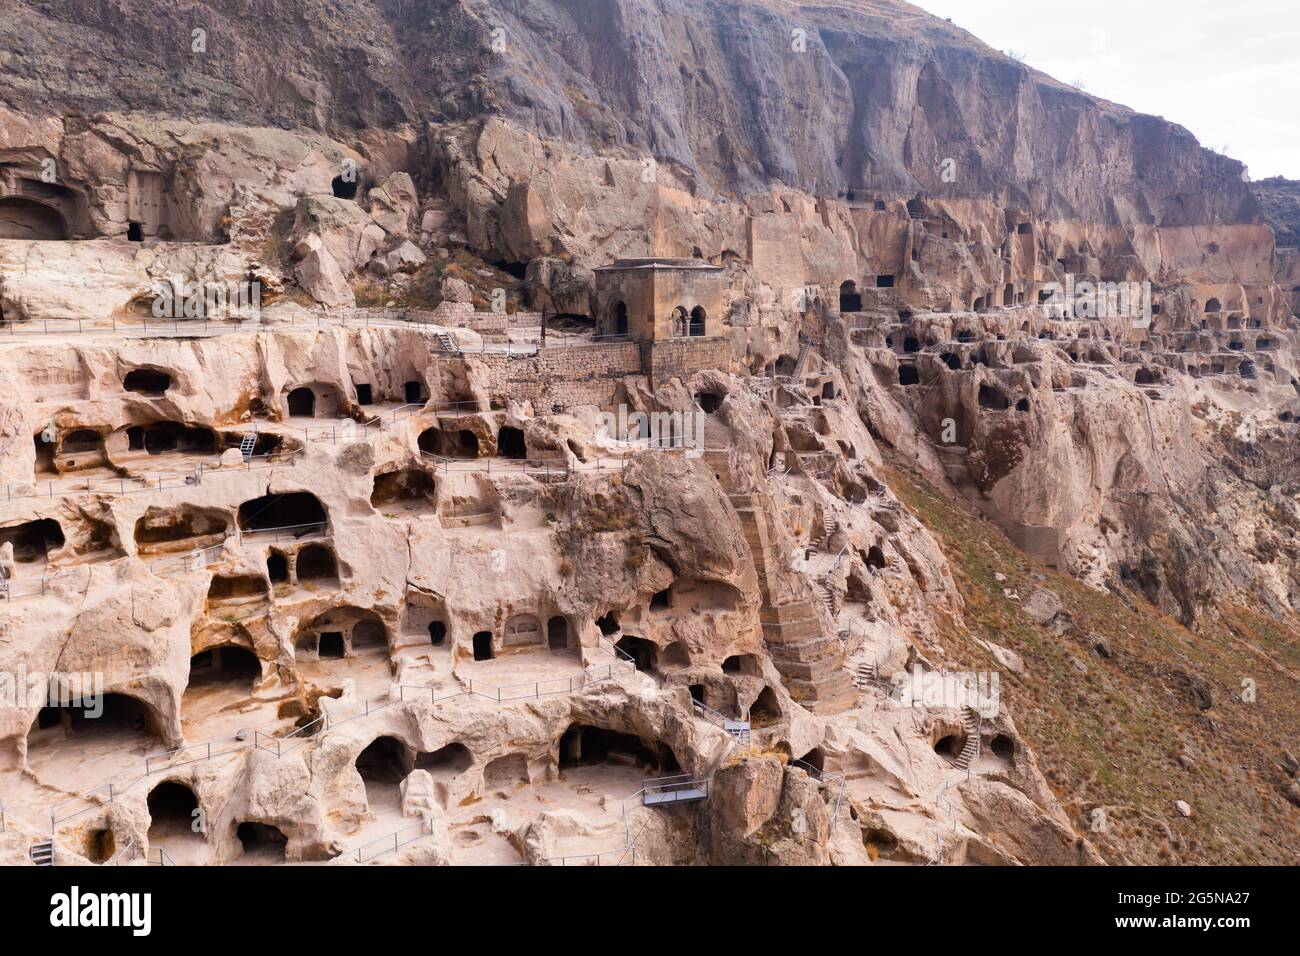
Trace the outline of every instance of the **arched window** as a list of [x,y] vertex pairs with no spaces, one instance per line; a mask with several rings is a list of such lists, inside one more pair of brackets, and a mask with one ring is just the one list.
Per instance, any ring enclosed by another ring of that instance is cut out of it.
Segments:
[[697,306],[690,312],[689,331],[690,336],[703,336],[705,332],[706,315],[703,307]]
[[689,318],[684,306],[679,306],[673,310],[671,317],[671,334],[675,337],[686,337],[689,333]]

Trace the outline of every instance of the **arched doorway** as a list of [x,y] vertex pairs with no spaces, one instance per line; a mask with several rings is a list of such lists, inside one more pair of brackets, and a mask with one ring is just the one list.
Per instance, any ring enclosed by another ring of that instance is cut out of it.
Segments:
[[611,326],[612,334],[621,336],[628,334],[628,312],[626,304],[619,299],[614,305],[611,311]]
[[226,687],[250,690],[261,676],[262,670],[259,659],[248,649],[234,645],[224,645],[202,651],[191,657],[188,690],[197,690]]
[[568,626],[567,621],[564,617],[557,615],[551,617],[547,623],[547,636],[549,650],[563,650],[568,648]]
[[205,826],[198,799],[191,787],[177,781],[163,781],[148,793],[147,806],[149,816],[148,841],[150,848],[160,847],[177,863],[183,865],[199,862],[198,853],[205,841]]
[[501,426],[498,435],[498,454],[502,457],[514,459],[524,459],[528,456],[524,434],[521,429],[509,426]]
[[0,197],[0,239],[49,240],[64,240],[68,238],[68,230],[63,215],[56,209],[43,203],[20,196]]
[[287,399],[288,412],[291,417],[314,417],[315,405],[315,394],[310,388],[300,387],[289,392]]
[[860,312],[862,308],[862,300],[854,280],[847,280],[840,285],[839,296],[840,312]]

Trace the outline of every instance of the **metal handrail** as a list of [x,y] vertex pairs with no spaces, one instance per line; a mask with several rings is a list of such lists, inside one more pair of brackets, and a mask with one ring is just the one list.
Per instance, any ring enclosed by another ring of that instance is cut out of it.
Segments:
[[[423,819],[420,822],[403,827],[389,834],[371,841],[356,848],[352,852],[356,854],[358,863],[371,861],[389,852],[394,852],[402,846],[415,842],[424,836],[433,834],[431,822]],[[386,844],[384,850],[369,856],[364,855],[366,850],[380,843]],[[417,831],[415,835],[402,840],[403,835],[409,834],[413,830]],[[386,846],[390,841],[394,845],[390,847]]]
[[[302,449],[289,453],[270,453],[260,456],[253,456],[239,466],[213,466],[201,461],[193,474],[144,475],[96,479],[47,480],[26,485],[6,484],[4,500],[11,501],[46,498],[67,498],[82,494],[92,494],[124,496],[158,492],[200,484],[212,474],[221,475],[290,466],[295,466]],[[264,459],[264,464],[251,464],[258,459]],[[31,491],[22,490],[30,487]]]

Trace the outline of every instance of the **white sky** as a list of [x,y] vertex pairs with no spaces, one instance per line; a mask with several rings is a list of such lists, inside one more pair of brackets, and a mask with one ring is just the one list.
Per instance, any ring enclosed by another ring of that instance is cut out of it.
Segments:
[[1278,175],[1300,180],[1300,0],[915,0],[909,0],[926,11],[949,19],[995,49],[1023,53],[1025,63],[1066,83],[1082,80],[1087,92],[1145,113],[1161,116],[1190,130],[1204,146],[1220,150],[1247,164],[1252,180]]

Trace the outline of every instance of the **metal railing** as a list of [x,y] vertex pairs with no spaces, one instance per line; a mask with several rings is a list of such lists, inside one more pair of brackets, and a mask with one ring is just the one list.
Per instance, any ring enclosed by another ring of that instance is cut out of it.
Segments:
[[412,824],[362,845],[348,853],[355,853],[358,864],[371,861],[387,853],[395,851],[433,833],[430,821],[422,820],[416,824]]
[[818,784],[834,794],[834,806],[832,818],[832,827],[837,820],[846,783],[846,775],[842,772],[837,773],[824,771],[798,758],[791,758],[789,764],[803,770]]
[[566,336],[561,333],[548,332],[545,344],[545,348],[567,348],[594,345],[617,344],[628,343],[632,341],[629,334],[617,334]]
[[151,855],[146,861],[148,865],[165,866],[173,866],[177,865],[162,846],[150,849],[150,855],[156,851],[157,859],[153,859]]
[[687,801],[695,801],[705,798],[709,793],[712,777],[699,777],[689,774],[680,774],[644,780],[641,793],[644,805],[657,805]]
[[304,537],[324,533],[328,526],[328,521],[319,521],[300,524],[267,528],[238,529],[237,534],[238,539],[255,538],[263,539],[267,535],[271,535],[271,540],[276,543],[286,540],[299,540]]
[[[200,461],[195,472],[189,474],[149,475],[100,478],[47,480],[25,484],[5,484],[5,501],[12,501],[39,498],[71,497],[78,494],[105,494],[121,496],[159,492],[198,485],[213,474],[222,475],[296,465],[301,449],[281,456],[273,454],[251,457],[239,465],[210,465]],[[253,464],[261,458],[263,464]]]
[[[483,697],[503,703],[567,691],[540,692],[541,682],[493,687],[491,693],[485,693],[486,684],[468,689],[437,698],[431,689],[400,686],[396,698],[391,694],[365,699],[351,714],[330,716],[326,713],[288,734],[278,737],[255,730],[251,741],[221,741],[198,743],[147,755],[143,759],[143,773],[122,772],[93,789],[51,805],[49,812],[51,834],[56,836],[59,825],[111,804],[137,784],[157,774],[180,767],[252,750],[268,752],[279,758],[291,753],[310,741],[319,731],[332,729],[350,721],[382,710],[392,704],[408,699],[406,691],[428,692],[435,703],[456,697],[471,695]],[[602,636],[596,647],[611,650],[614,659],[610,664],[588,665],[578,677],[566,680],[573,691],[636,669],[633,659]],[[537,693],[512,695],[504,692],[530,686],[536,688]],[[69,811],[71,804],[85,802],[90,805]],[[418,700],[421,695],[411,694],[409,699]]]
[[71,577],[80,570],[85,570],[86,585],[88,588],[91,575],[89,567],[82,569],[68,569],[49,576],[43,574],[37,582],[30,583],[22,582],[18,584],[11,580],[5,582],[4,586],[0,588],[0,595],[6,602],[20,598],[38,596],[44,596],[49,590],[49,586],[52,582]]

